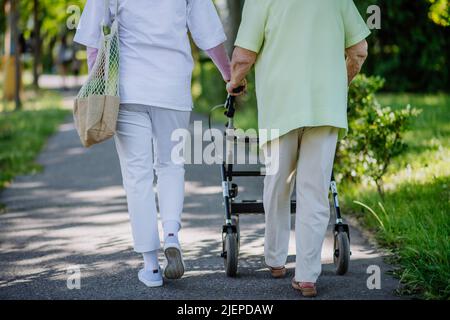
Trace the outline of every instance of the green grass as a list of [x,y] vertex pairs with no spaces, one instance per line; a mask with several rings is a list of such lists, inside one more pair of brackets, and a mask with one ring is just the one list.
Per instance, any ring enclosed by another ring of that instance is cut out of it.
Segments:
[[[426,299],[450,299],[450,121],[450,95],[438,94],[431,95],[409,94],[380,94],[376,96],[382,105],[394,108],[402,108],[409,104],[424,111],[414,121],[405,137],[408,147],[405,153],[395,158],[385,179],[386,196],[382,200],[373,185],[361,185],[341,183],[341,192],[343,208],[346,214],[354,214],[359,218],[365,227],[373,232],[381,246],[391,251],[393,260],[399,267],[397,275],[401,280],[401,294],[413,294]],[[224,96],[222,87],[217,88],[213,83],[220,83],[220,76],[209,66],[203,78],[203,91],[198,89],[196,98],[197,111],[208,112],[211,105],[222,103]],[[257,128],[257,115],[254,91],[254,87],[250,84],[248,96],[242,100],[236,117],[236,126],[242,128]],[[213,116],[214,120],[224,122],[224,116],[218,111]],[[374,214],[355,202],[359,201],[372,209]],[[202,88],[198,81],[197,87]]]
[[35,162],[35,158],[42,149],[47,139],[57,128],[70,111],[61,109],[61,99],[58,94],[47,91],[43,91],[36,95],[28,91],[25,93],[26,99],[22,110],[16,111],[11,111],[13,104],[4,102],[0,108],[0,190],[8,185],[15,176],[23,174],[32,174],[41,170],[40,165]]
[[[384,199],[380,198],[372,185],[341,185],[344,209],[357,215],[366,227],[372,230],[381,245],[392,250],[395,261],[400,267],[398,274],[403,284],[403,293],[413,293],[427,299],[450,299],[450,167],[448,159],[450,159],[450,95],[422,95],[402,94],[400,95],[379,95],[378,99],[384,105],[389,105],[394,108],[403,107],[408,103],[423,110],[422,114],[415,120],[405,138],[409,147],[405,153],[395,159],[385,179],[386,191]],[[359,201],[373,209],[373,213],[353,201]]]

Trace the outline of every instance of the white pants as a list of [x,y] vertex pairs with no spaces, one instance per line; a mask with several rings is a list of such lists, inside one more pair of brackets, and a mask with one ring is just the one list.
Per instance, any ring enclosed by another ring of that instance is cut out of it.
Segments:
[[278,166],[278,170],[274,170],[275,174],[266,176],[264,186],[264,206],[266,214],[265,253],[266,264],[272,267],[280,267],[285,265],[287,260],[291,225],[290,202],[295,181],[297,183],[296,196],[297,205],[295,229],[296,239],[296,259],[295,280],[301,282],[311,282],[315,283],[321,272],[321,251],[330,217],[330,211],[328,195],[337,141],[338,129],[333,127],[313,127],[294,130],[278,139],[269,143],[263,151],[267,152],[270,145],[279,148],[279,157],[272,157],[273,161],[267,164],[270,171],[271,166]]
[[[157,212],[153,188],[154,178],[154,168],[158,179],[157,186],[159,209],[163,224],[167,222],[177,222],[181,225],[181,216],[184,198],[184,164],[172,162],[171,155],[172,149],[178,142],[171,141],[172,132],[176,129],[187,129],[189,124],[190,112],[178,111],[141,105],[121,105],[119,114],[115,139],[116,147],[119,157],[124,187],[126,192],[135,251],[142,253],[160,249]],[[152,148],[155,152],[154,159]]]

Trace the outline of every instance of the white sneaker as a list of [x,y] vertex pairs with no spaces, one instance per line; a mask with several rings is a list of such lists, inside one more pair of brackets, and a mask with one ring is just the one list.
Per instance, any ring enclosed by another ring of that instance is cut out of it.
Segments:
[[164,249],[164,253],[167,260],[166,264],[164,268],[164,276],[168,279],[180,279],[184,274],[185,270],[185,266],[182,255],[181,248],[177,238],[173,236],[168,236],[165,241]]
[[141,269],[138,273],[138,277],[140,281],[146,285],[148,287],[159,287],[163,286],[163,279],[160,270],[154,270],[153,272],[144,270],[145,269]]

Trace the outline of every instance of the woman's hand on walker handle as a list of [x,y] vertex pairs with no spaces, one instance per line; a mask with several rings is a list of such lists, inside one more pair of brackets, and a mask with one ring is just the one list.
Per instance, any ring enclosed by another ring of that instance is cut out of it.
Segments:
[[247,89],[247,80],[245,79],[238,83],[232,83],[231,81],[227,83],[226,88],[228,93],[232,96],[240,96],[246,93]]
[[[240,47],[236,47],[233,53],[233,57],[231,63],[231,81],[227,85],[227,90],[230,95],[234,96],[238,96],[243,94],[247,86],[246,76],[249,72],[256,61],[257,57],[257,53]],[[238,93],[235,92],[235,89],[243,86],[245,89]]]

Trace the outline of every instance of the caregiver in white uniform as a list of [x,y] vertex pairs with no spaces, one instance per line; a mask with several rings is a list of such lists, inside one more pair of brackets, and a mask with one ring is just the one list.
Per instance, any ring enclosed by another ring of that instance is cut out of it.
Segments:
[[[158,178],[157,187],[160,213],[164,230],[164,252],[167,259],[164,276],[170,279],[177,279],[183,277],[184,269],[178,235],[180,229],[184,195],[184,166],[171,158],[172,149],[178,142],[171,141],[171,135],[174,130],[188,127],[191,110],[193,106],[191,91],[191,81],[194,62],[192,56],[188,32],[190,32],[195,43],[199,48],[207,51],[220,70],[226,82],[230,80],[229,61],[223,44],[226,40],[222,25],[212,0],[118,0],[117,13],[114,0],[111,0],[110,13],[118,18],[119,25],[120,47],[120,93],[121,103],[115,141],[120,161],[124,187],[126,191],[135,251],[144,254],[144,267],[138,274],[140,280],[149,287],[162,286],[163,280],[158,260],[158,251],[160,247],[155,196],[153,191],[154,169]],[[105,14],[105,0],[87,0],[74,41],[88,47],[88,53],[91,60],[101,38],[101,27]],[[152,144],[155,153],[153,157]]]

